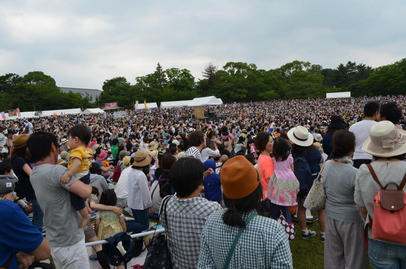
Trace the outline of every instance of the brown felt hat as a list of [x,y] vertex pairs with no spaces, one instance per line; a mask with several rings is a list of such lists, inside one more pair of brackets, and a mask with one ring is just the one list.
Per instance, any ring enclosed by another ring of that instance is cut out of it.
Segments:
[[223,188],[223,193],[226,198],[231,199],[240,199],[246,197],[256,190],[259,184],[259,178],[258,173],[254,166],[243,156],[240,155],[232,158],[225,162],[221,169],[220,174],[221,181]]
[[29,138],[29,135],[27,134],[21,134],[23,135],[18,135],[14,137],[13,141],[13,145],[14,149],[18,149],[22,148],[27,145],[26,144]]

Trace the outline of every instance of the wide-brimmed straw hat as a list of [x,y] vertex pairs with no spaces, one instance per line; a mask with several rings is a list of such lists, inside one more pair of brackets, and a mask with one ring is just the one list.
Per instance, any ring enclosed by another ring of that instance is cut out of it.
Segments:
[[294,144],[305,147],[312,145],[313,141],[313,136],[305,127],[301,126],[297,126],[289,130],[287,134],[288,137]]
[[392,122],[384,120],[378,123],[371,127],[370,131],[370,135],[368,139],[363,143],[362,149],[366,152],[374,156],[381,157],[391,157],[401,155],[406,153],[406,132],[397,128]]
[[143,167],[147,166],[151,163],[152,159],[152,158],[148,152],[149,151],[141,150],[135,153],[133,157],[134,160],[133,165],[135,167]]

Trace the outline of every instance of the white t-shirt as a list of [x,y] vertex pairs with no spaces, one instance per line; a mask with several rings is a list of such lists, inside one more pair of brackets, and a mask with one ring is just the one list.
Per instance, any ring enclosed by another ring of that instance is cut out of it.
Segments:
[[220,153],[218,149],[216,150],[212,150],[211,148],[207,147],[206,148],[202,150],[201,155],[201,161],[204,162],[210,158],[208,157],[219,156],[220,156]]
[[117,198],[123,199],[127,199],[128,197],[128,175],[132,168],[130,167],[125,168],[121,173],[118,181],[114,189],[116,194]]
[[372,120],[363,120],[361,121],[356,123],[352,125],[349,129],[349,131],[353,132],[355,136],[356,140],[356,148],[353,157],[354,160],[361,159],[367,159],[371,160],[373,156],[367,153],[362,150],[362,146],[363,144],[369,136],[371,127],[376,124],[377,124],[377,122]]
[[146,175],[142,171],[135,169],[131,168],[131,169],[128,175],[128,207],[135,210],[143,210],[147,209],[152,206],[151,196],[148,185],[148,181]]

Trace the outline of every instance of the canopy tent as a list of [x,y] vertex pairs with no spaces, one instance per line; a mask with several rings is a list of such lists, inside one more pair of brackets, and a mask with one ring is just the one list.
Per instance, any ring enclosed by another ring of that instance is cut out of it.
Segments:
[[20,112],[20,116],[9,116],[9,114],[8,113],[4,113],[4,115],[5,119],[4,119],[1,114],[0,119],[0,120],[10,120],[22,118],[24,119],[27,118],[36,118],[39,116],[35,114],[37,113],[33,111],[31,112]]
[[205,106],[218,105],[222,105],[223,103],[221,99],[214,96],[210,96],[206,97],[201,97],[195,98],[189,102],[188,106],[192,107]]
[[98,108],[89,108],[85,110],[84,109],[83,114],[101,114],[106,112],[102,109]]
[[83,111],[79,108],[75,108],[73,109],[68,109],[54,110],[50,110],[42,111],[41,117],[42,116],[47,116],[58,115],[56,116],[63,115],[72,115],[79,114]]
[[161,108],[165,108],[182,107],[186,106],[191,107],[207,106],[216,105],[222,105],[223,103],[221,99],[214,96],[210,96],[206,97],[201,97],[195,98],[192,100],[173,101],[163,102],[161,104]]
[[3,114],[0,116],[0,120],[10,120],[18,119],[31,118],[44,117],[56,115],[58,116],[63,115],[72,115],[79,114],[82,112],[80,108],[76,108],[74,109],[70,109],[52,110],[48,110],[40,112],[32,111],[22,112],[21,111],[19,116],[9,116],[8,113],[4,113],[4,115],[5,119],[3,118]]
[[192,100],[184,100],[180,101],[174,101],[162,102],[161,104],[161,108],[166,108],[181,107],[188,106],[191,101]]
[[[147,103],[146,106],[146,109],[154,109],[158,108],[158,107],[157,103]],[[137,110],[140,110],[145,109],[145,107],[144,103],[140,103],[139,105],[138,103],[138,106]]]
[[326,97],[327,99],[334,98],[350,98],[351,96],[351,92],[333,92],[329,93],[326,93]]

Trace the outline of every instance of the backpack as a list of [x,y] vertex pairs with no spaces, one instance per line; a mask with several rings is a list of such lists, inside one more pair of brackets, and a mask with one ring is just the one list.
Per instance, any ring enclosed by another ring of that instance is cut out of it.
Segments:
[[[398,243],[402,244],[406,244],[406,194],[403,190],[406,183],[406,173],[404,176],[402,181],[399,185],[394,182],[390,182],[383,187],[379,181],[374,170],[370,164],[366,164],[374,180],[381,188],[376,194],[374,198],[374,214],[372,222],[372,238],[375,239]],[[395,190],[389,190],[386,188],[390,185],[394,185],[398,188]]]
[[[127,233],[121,232],[113,236],[105,239],[108,243],[103,245],[103,251],[109,259],[110,265],[117,266],[124,263],[125,265],[132,259],[134,251],[134,241]],[[125,251],[124,255],[121,253],[119,243],[121,242],[122,247]]]
[[310,166],[306,159],[303,157],[296,157],[298,158],[294,158],[294,173],[298,180],[300,184],[300,193],[307,194],[310,190],[312,186],[313,182],[313,178]]

